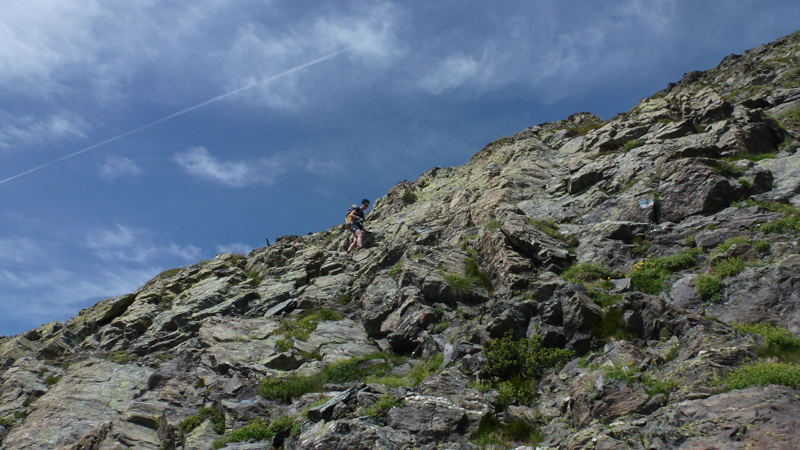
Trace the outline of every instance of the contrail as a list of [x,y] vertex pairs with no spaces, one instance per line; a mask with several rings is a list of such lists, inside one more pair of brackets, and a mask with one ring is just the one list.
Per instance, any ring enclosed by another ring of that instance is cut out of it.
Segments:
[[2,184],[60,162],[74,157],[91,150],[152,127],[176,117],[198,109],[212,103],[219,101],[260,85],[270,82],[295,72],[320,63],[340,55],[353,49],[355,47],[348,47],[286,70],[280,73],[221,95],[186,108],[152,122],[116,136],[51,161],[0,181],[0,184]]

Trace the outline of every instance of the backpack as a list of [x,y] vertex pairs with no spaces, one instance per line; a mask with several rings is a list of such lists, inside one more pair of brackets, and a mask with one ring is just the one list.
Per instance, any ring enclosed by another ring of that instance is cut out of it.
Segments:
[[350,215],[350,214],[357,206],[354,204],[353,203],[347,211],[345,225],[348,229],[351,223],[352,219],[352,217]]

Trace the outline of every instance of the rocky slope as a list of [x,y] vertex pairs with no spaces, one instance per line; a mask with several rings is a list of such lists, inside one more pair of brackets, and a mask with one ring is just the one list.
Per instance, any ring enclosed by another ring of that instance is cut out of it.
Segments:
[[377,202],[368,216],[368,248],[352,257],[342,255],[349,234],[339,227],[305,236],[288,236],[247,256],[223,254],[213,260],[160,274],[137,292],[100,302],[65,323],[50,323],[21,335],[0,339],[0,441],[3,449],[317,449],[444,449],[511,448],[594,449],[795,448],[800,434],[800,338],[800,152],[800,32],[726,60],[713,70],[692,73],[607,123],[587,113],[532,127],[486,146],[464,166],[432,169],[413,182],[402,181]]

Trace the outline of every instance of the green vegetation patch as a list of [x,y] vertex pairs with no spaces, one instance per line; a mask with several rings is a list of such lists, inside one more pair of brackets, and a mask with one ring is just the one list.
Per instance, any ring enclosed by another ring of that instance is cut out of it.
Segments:
[[484,377],[476,387],[481,391],[496,390],[498,394],[495,400],[495,406],[500,410],[504,409],[511,403],[528,404],[535,398],[535,380],[539,379],[547,369],[562,366],[574,356],[574,352],[566,349],[547,348],[542,346],[542,336],[536,335],[527,339],[514,339],[511,330],[504,337],[491,340],[484,346],[484,352],[487,358],[487,368]]
[[712,251],[711,255],[714,256],[721,254],[727,251],[732,247],[737,244],[745,244],[750,242],[751,238],[747,236],[736,236],[730,238],[726,240],[722,243],[717,245]]
[[[390,372],[399,358],[381,352],[337,361],[326,367],[320,372],[309,375],[302,375],[293,373],[287,377],[263,378],[259,384],[259,394],[266,398],[286,403],[290,402],[292,398],[296,398],[308,393],[321,392],[324,383],[344,383],[361,380],[372,382],[388,377]],[[442,355],[438,354],[438,363],[434,366],[435,358],[419,363],[420,369],[414,368],[409,376],[400,386],[406,386],[420,382],[412,377],[416,374],[421,374],[423,379],[442,365]]]
[[800,365],[794,363],[772,362],[759,362],[757,363],[743,366],[729,372],[722,377],[716,380],[713,384],[720,387],[722,391],[741,389],[754,386],[782,385],[792,387],[797,387],[800,383]]
[[556,223],[551,220],[547,219],[543,219],[527,218],[525,223],[535,226],[549,236],[562,241],[566,241],[568,239],[566,237],[559,233],[559,227]]
[[630,331],[624,320],[625,309],[619,308],[608,308],[605,312],[601,320],[592,329],[592,335],[598,338],[607,340],[611,338],[622,340],[630,340],[635,337]]
[[758,323],[748,324],[737,322],[733,322],[730,327],[741,333],[756,335],[761,337],[764,341],[764,346],[759,352],[759,356],[770,357],[776,357],[784,361],[797,362],[800,357],[800,337],[782,327],[764,323]]
[[381,395],[375,403],[369,406],[364,409],[364,415],[365,415],[377,420],[384,416],[393,408],[399,407],[404,404],[404,400],[400,399],[397,399],[390,395]]
[[391,278],[396,279],[398,278],[402,270],[403,266],[405,262],[404,258],[396,263],[389,269],[387,273]]
[[225,418],[217,408],[209,407],[201,407],[198,413],[188,417],[180,422],[178,427],[184,435],[198,426],[206,420],[209,420],[212,424],[213,430],[218,434],[223,434],[225,430]]
[[491,446],[491,448],[509,448],[517,446],[521,444],[527,444],[534,445],[543,441],[544,439],[537,427],[526,420],[521,418],[513,419],[508,422],[502,422],[493,415],[488,414],[483,417],[476,430],[470,437],[470,441],[476,445],[484,447]]
[[319,323],[325,321],[335,321],[342,320],[343,316],[336,310],[328,308],[320,308],[305,311],[295,316],[291,316],[282,320],[279,328],[275,333],[282,335],[287,339],[293,338],[305,341],[312,332],[315,331]]
[[718,277],[714,275],[703,274],[698,276],[695,282],[695,289],[702,299],[713,302],[717,302],[721,300],[722,291],[724,287],[724,282]]
[[598,264],[577,264],[569,267],[562,272],[560,276],[564,279],[576,283],[586,283],[600,280],[604,280],[622,278],[624,275],[613,272]]
[[498,221],[493,219],[493,220],[488,221],[484,227],[488,230],[497,230],[501,228],[502,227],[502,223]]
[[488,275],[480,270],[474,258],[463,258],[465,276],[445,271],[441,268],[439,272],[448,286],[456,297],[464,298],[470,295],[477,286],[482,288],[491,295],[493,291],[493,287]]
[[633,139],[627,141],[620,147],[622,151],[626,151],[626,152],[644,145],[645,141],[637,139]]
[[697,265],[699,255],[701,254],[701,250],[696,248],[692,248],[678,254],[665,256],[641,261],[633,265],[629,272],[633,289],[642,292],[650,294],[658,294],[662,289],[663,282],[666,277],[677,271],[694,267]]
[[722,175],[728,177],[740,177],[746,173],[746,169],[735,165],[727,161],[723,160],[714,160],[707,163],[713,170]]
[[510,330],[501,338],[488,341],[484,349],[487,360],[487,367],[486,376],[508,381],[513,378],[534,379],[540,378],[548,369],[563,365],[574,356],[574,352],[566,349],[550,348],[542,346],[542,336],[536,335],[526,339],[514,339]]
[[124,350],[116,350],[111,356],[110,354],[109,360],[121,364],[129,363],[132,359],[130,353]]
[[267,441],[272,440],[275,435],[279,433],[293,428],[296,421],[296,416],[280,416],[270,423],[260,418],[256,418],[249,421],[242,427],[231,431],[223,438],[214,442],[212,446],[215,449],[220,449],[225,447],[227,443],[254,441]]
[[179,273],[182,270],[179,268],[175,268],[173,269],[165,270],[158,275],[157,278],[168,278],[173,276]]
[[718,261],[712,265],[711,270],[712,274],[722,278],[736,275],[744,269],[745,265],[744,261],[738,257],[730,257]]

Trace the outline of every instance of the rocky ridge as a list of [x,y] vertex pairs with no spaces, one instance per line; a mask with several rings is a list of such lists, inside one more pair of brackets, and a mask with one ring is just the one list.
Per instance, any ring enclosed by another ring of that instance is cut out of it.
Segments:
[[247,256],[226,254],[199,264],[162,273],[134,293],[102,301],[64,323],[51,323],[17,336],[0,338],[0,440],[3,449],[376,449],[542,448],[551,449],[794,448],[799,435],[800,249],[800,32],[725,60],[716,69],[693,73],[607,122],[581,112],[562,121],[538,125],[488,145],[463,166],[431,169],[412,182],[402,181],[376,202],[368,217],[367,249],[351,257],[342,254],[350,236],[340,227],[304,236],[288,236]]

